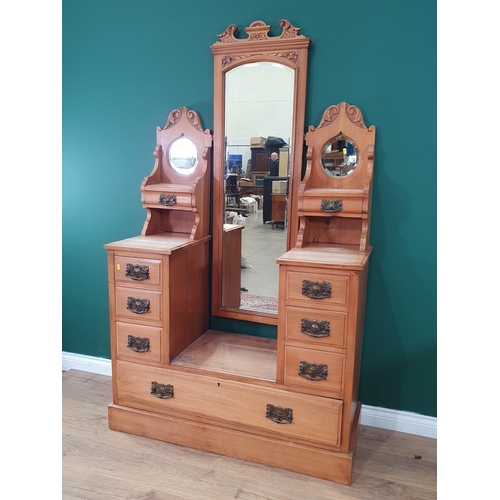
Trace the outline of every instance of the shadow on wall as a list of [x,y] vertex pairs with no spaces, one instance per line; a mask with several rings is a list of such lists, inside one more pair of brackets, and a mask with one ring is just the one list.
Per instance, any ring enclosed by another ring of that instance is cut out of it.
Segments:
[[436,265],[413,257],[411,249],[401,236],[399,228],[411,218],[418,218],[420,214],[412,214],[412,197],[404,185],[396,184],[383,169],[385,154],[378,149],[377,156],[378,164],[382,166],[377,172],[378,183],[384,186],[384,193],[373,197],[372,232],[378,241],[371,241],[374,249],[370,263],[359,396],[361,403],[398,410],[402,409],[428,415],[436,415],[436,322],[431,310],[436,310]]

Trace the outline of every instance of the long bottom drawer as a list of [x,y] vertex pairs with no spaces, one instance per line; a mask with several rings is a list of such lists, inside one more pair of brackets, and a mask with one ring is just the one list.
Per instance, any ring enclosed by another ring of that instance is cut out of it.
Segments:
[[213,376],[185,373],[179,371],[152,367],[119,361],[117,365],[117,404],[168,414],[172,412],[184,414],[186,418],[196,419],[196,417],[213,419],[227,423],[230,427],[248,430],[265,431],[281,439],[297,439],[301,442],[305,441],[319,443],[335,447],[339,445],[341,436],[342,409],[343,405],[342,401],[323,397],[292,393],[278,388],[259,386],[248,383],[224,380]]

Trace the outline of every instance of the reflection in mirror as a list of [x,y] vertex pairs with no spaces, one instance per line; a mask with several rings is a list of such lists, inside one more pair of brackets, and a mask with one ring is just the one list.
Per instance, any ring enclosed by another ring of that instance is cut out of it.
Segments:
[[172,167],[179,173],[187,175],[191,173],[195,170],[198,163],[198,154],[196,146],[191,140],[183,136],[174,141],[171,145],[169,151],[169,160]]
[[[278,266],[275,260],[286,252],[286,223],[289,165],[291,151],[294,85],[294,70],[284,65],[272,62],[254,62],[235,67],[225,74],[225,210],[224,233],[232,232],[232,238],[241,237],[240,296],[238,301],[228,297],[225,306],[268,313],[277,313],[278,281]],[[223,255],[223,273],[228,273],[229,261],[237,258],[233,255]]]
[[357,167],[358,161],[358,153],[357,149],[353,143],[342,136],[338,136],[327,143],[323,149],[321,158],[324,170],[330,175],[335,176],[345,176],[353,173]]

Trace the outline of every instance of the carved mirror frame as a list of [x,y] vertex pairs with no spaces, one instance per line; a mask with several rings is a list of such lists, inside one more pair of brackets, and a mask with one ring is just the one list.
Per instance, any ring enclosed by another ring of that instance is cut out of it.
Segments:
[[295,246],[298,228],[297,194],[301,178],[303,158],[305,108],[309,38],[299,34],[301,29],[293,26],[286,20],[281,20],[282,33],[274,37],[269,36],[270,25],[259,20],[252,23],[246,30],[248,37],[241,39],[234,36],[238,29],[236,25],[230,25],[225,32],[219,35],[220,40],[211,46],[214,57],[214,163],[213,188],[213,236],[212,277],[212,315],[267,324],[277,325],[277,314],[269,314],[223,306],[222,301],[223,278],[222,271],[223,250],[222,245],[225,204],[224,181],[225,141],[225,76],[228,71],[240,65],[255,62],[271,62],[278,63],[293,69],[295,73],[294,86],[290,170],[289,185],[288,222],[286,245],[287,250]]

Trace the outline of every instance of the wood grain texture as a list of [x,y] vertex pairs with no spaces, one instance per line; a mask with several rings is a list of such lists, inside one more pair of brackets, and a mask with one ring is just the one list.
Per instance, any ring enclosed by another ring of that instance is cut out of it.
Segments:
[[[256,500],[370,500],[377,498],[387,500],[400,499],[429,500],[437,498],[436,487],[436,440],[382,429],[360,426],[351,487],[287,471],[133,435],[111,431],[108,427],[108,405],[111,400],[112,389],[110,377],[72,370],[62,374],[62,498],[66,500],[164,499],[169,500],[223,500],[227,499]],[[415,454],[423,458],[415,460]]]

